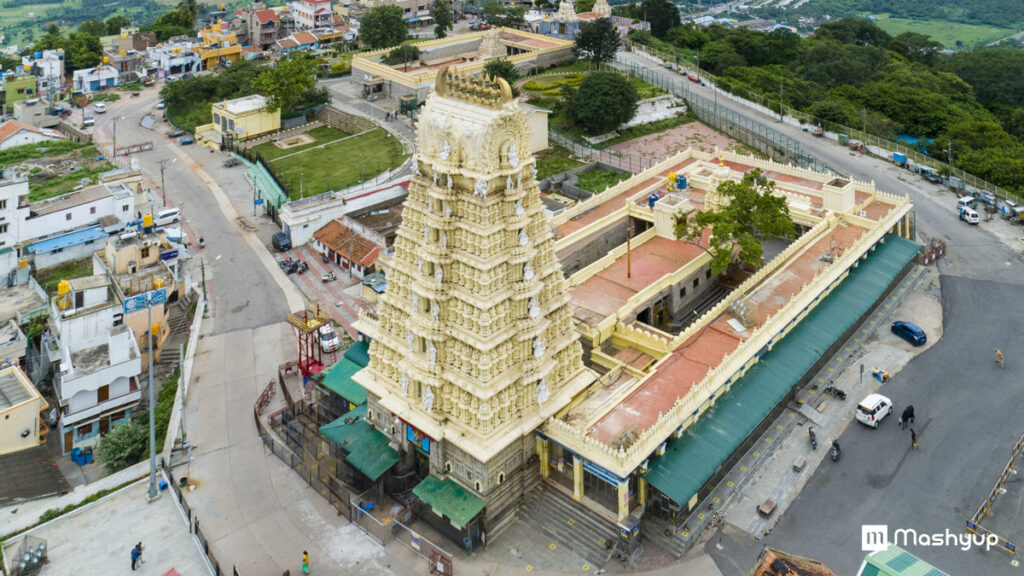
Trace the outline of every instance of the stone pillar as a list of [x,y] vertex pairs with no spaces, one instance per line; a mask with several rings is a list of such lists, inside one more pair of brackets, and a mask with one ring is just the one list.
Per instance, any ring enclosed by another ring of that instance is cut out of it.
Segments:
[[579,456],[575,455],[573,457],[573,497],[577,502],[582,500],[584,491],[583,482],[583,461]]
[[639,503],[642,508],[646,509],[646,488],[647,488],[645,479],[641,476],[642,477],[638,477],[638,493]]
[[537,453],[539,458],[540,473],[543,478],[549,478],[549,441],[538,436],[536,440]]
[[623,524],[630,512],[629,505],[629,479],[619,480],[618,489],[618,522]]

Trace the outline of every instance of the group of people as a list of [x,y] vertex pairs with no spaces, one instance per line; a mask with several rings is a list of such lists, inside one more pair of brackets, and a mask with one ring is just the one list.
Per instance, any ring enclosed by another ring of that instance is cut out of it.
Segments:
[[136,546],[132,548],[131,553],[131,567],[133,571],[137,569],[138,566],[142,564],[142,554],[144,549],[142,544],[140,541]]

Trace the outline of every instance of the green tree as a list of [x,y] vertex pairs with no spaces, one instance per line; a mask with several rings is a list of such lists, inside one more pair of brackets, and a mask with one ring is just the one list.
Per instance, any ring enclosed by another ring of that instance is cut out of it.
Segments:
[[81,23],[79,30],[81,33],[99,37],[106,35],[106,25],[101,21],[97,19],[91,19]]
[[862,46],[871,46],[887,48],[892,40],[890,35],[874,24],[862,18],[847,17],[839,20],[821,25],[815,32],[816,37],[822,39],[832,39],[844,44],[854,44]]
[[418,63],[421,53],[418,47],[412,44],[405,43],[392,49],[384,58],[384,63],[390,65],[395,65],[407,63]]
[[195,0],[180,0],[177,6],[177,11],[188,14],[189,18],[188,26],[190,29],[194,29],[195,23],[199,15],[205,8]]
[[614,72],[594,72],[586,75],[577,90],[570,95],[568,109],[571,117],[586,133],[594,135],[612,131],[633,118],[637,109],[638,94],[636,88],[621,74]]
[[713,273],[717,275],[724,273],[733,262],[738,261],[760,267],[763,252],[761,238],[791,238],[796,233],[785,198],[774,194],[774,182],[764,177],[759,168],[745,174],[739,182],[727,181],[720,184],[716,191],[726,205],[717,211],[698,211],[695,215],[677,213],[675,232],[677,237],[700,245],[705,229],[709,228],[711,232],[707,249],[712,258],[710,265]]
[[306,55],[297,55],[278,61],[275,67],[266,70],[259,74],[252,82],[253,88],[268,97],[268,111],[281,110],[283,115],[292,111],[295,106],[302,98],[305,93],[315,88],[317,63]]
[[98,37],[81,33],[71,33],[67,40],[65,48],[65,62],[66,70],[70,73],[71,71],[95,66],[102,61],[103,53],[103,49]]
[[639,6],[640,18],[650,22],[651,28],[651,32],[656,38],[663,39],[669,30],[679,25],[680,21],[680,17],[678,9],[671,0],[643,0]]
[[511,87],[519,80],[520,76],[513,63],[506,59],[502,58],[488,61],[485,65],[483,71],[487,76],[498,77],[505,79]]
[[115,14],[107,19],[105,22],[106,31],[106,35],[115,35],[119,34],[122,28],[132,25],[130,19],[120,14]]
[[170,37],[182,35],[188,35],[192,32],[189,28],[181,26],[166,24],[155,24],[141,27],[141,31],[147,31],[155,33],[158,42],[164,42]]
[[588,12],[592,10],[596,0],[576,0],[575,5],[575,12],[580,13]]
[[495,27],[520,28],[525,26],[525,8],[521,6],[504,6],[499,2],[495,1],[485,4],[483,8],[485,17],[488,24]]
[[432,11],[435,23],[434,29],[436,38],[446,38],[448,30],[452,29],[452,14],[448,4],[447,0],[434,0],[432,4]]
[[98,460],[103,463],[109,473],[113,473],[128,467],[141,461],[145,458],[148,448],[147,442],[148,438],[147,432],[137,422],[131,421],[115,427],[99,440],[96,451]]
[[898,35],[890,44],[890,49],[914,61],[922,63],[930,66],[936,62],[939,53],[943,48],[942,44],[931,39],[929,35],[908,31]]
[[706,31],[692,23],[689,23],[671,28],[666,34],[666,40],[681,48],[699,50],[710,41],[710,37]]
[[403,9],[396,5],[384,5],[372,8],[366,12],[361,21],[359,31],[361,40],[367,45],[374,49],[380,49],[398,45],[405,41],[408,35],[408,28],[403,18]]
[[34,49],[40,51],[60,48],[64,48],[66,44],[66,39],[62,37],[59,27],[55,24],[51,24],[47,26],[45,34],[34,44]]
[[728,69],[734,66],[740,67],[746,66],[747,62],[735,49],[732,44],[726,41],[712,41],[705,45],[701,51],[700,63],[702,68],[716,74],[721,75]]
[[596,63],[608,62],[613,59],[621,44],[621,38],[609,18],[600,18],[582,23],[575,38],[574,51],[577,57],[585,57]]
[[182,28],[187,30],[190,35],[194,27],[194,19],[190,11],[178,9],[167,12],[158,18],[152,26],[173,26]]

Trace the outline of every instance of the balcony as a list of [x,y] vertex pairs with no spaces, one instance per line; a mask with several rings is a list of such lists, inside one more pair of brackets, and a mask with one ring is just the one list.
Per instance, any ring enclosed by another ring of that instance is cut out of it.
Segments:
[[142,393],[136,381],[133,379],[128,393],[114,397],[85,409],[79,410],[75,412],[70,412],[68,406],[62,406],[60,419],[63,426],[68,427],[111,411],[119,410],[139,403],[142,397]]

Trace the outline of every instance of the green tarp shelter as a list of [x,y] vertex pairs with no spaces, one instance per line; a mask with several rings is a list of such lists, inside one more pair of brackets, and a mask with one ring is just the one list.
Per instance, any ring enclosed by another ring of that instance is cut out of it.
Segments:
[[367,396],[364,388],[352,380],[352,376],[364,367],[348,359],[347,355],[323,373],[320,379],[321,385],[355,405],[365,405]]
[[450,479],[441,480],[431,474],[413,489],[413,493],[437,512],[450,519],[451,522],[461,528],[466,526],[485,506],[485,502],[467,490]]
[[368,477],[371,481],[375,481],[387,470],[399,461],[399,453],[390,447],[388,438],[365,421],[366,408],[364,404],[332,422],[320,427],[319,433],[341,447],[346,451],[345,461]]
[[366,367],[369,362],[369,357],[368,350],[369,346],[367,342],[363,341],[357,341],[345,351],[344,358],[356,363],[357,364],[362,367]]
[[866,557],[863,565],[857,576],[950,576],[902,549],[896,546],[890,546],[885,550],[871,553]]
[[678,504],[685,505],[740,446],[743,441],[826,351],[869,310],[918,251],[918,244],[889,234],[858,266],[795,327],[734,384],[697,422],[686,429],[680,438],[669,441],[664,455],[652,459],[644,480]]

